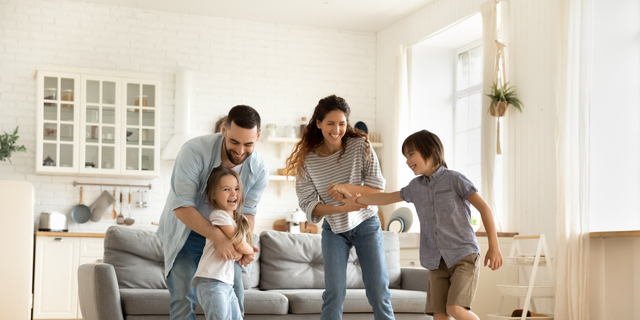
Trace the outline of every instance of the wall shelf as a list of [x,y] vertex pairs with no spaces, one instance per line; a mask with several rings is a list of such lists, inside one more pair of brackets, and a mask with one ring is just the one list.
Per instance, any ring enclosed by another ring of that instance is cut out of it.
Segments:
[[[289,149],[287,148],[288,144],[291,147],[300,140],[299,138],[277,137],[267,137],[265,142],[279,144],[279,159],[287,159]],[[373,148],[380,148],[384,147],[384,143],[380,142],[369,142]]]
[[275,181],[278,185],[278,196],[280,197],[286,183],[291,183],[292,185],[295,181],[295,177],[288,177],[288,179],[287,180],[287,176],[277,175],[269,175],[269,180],[271,181]]

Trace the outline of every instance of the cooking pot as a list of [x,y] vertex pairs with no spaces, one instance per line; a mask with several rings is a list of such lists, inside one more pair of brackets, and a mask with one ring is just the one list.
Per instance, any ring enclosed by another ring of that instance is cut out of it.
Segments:
[[39,221],[39,226],[38,231],[62,232],[68,232],[68,223],[67,216],[62,213],[53,211],[51,212],[45,212],[41,213]]

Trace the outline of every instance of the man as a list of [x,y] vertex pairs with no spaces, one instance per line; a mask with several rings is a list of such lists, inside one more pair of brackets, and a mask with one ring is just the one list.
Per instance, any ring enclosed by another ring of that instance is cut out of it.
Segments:
[[221,259],[236,260],[235,269],[234,289],[240,305],[240,311],[244,314],[244,292],[240,265],[247,267],[254,259],[256,254],[244,255],[238,253],[223,232],[209,223],[208,218],[213,209],[207,202],[205,192],[207,181],[212,170],[220,165],[238,171],[244,187],[244,213],[249,220],[251,234],[254,228],[257,205],[268,183],[268,168],[266,162],[254,149],[260,135],[260,117],[256,110],[248,106],[240,105],[232,108],[229,112],[227,120],[220,133],[194,138],[185,143],[177,156],[171,179],[171,188],[160,221],[158,235],[163,244],[167,282],[171,297],[170,304],[170,320],[195,319],[195,309],[197,302],[197,293],[191,282],[200,260],[206,239],[210,239],[214,245],[216,253]]

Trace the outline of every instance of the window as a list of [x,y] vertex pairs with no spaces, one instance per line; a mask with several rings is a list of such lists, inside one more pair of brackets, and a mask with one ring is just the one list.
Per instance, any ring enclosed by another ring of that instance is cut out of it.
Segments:
[[479,184],[481,177],[481,120],[482,98],[482,48],[477,42],[457,52],[456,57],[456,63],[454,111],[454,145],[453,160],[450,166],[454,169],[463,173],[475,184]]
[[[480,189],[481,179],[481,135],[482,89],[482,49],[480,42],[476,41],[457,50],[455,56],[455,76],[453,136],[453,152],[452,163],[448,163],[450,168],[460,172],[473,182],[476,188]],[[472,206],[472,216],[476,216],[480,213]]]

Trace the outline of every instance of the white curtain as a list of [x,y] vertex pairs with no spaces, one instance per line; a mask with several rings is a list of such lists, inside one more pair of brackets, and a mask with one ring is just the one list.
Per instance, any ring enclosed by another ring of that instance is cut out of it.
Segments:
[[487,112],[491,104],[491,99],[485,95],[495,78],[495,65],[496,47],[495,43],[497,31],[497,15],[496,6],[497,4],[495,0],[490,0],[481,4],[480,8],[483,24],[483,82],[481,132],[481,163],[482,167],[481,172],[481,195],[489,207],[494,211],[493,214],[497,231],[501,231],[500,219],[495,211],[495,191],[494,186],[495,168],[497,128],[496,118],[492,116]]
[[[401,45],[396,48],[395,56],[394,85],[393,107],[394,113],[394,123],[397,123],[397,130],[393,130],[392,135],[389,140],[390,144],[384,148],[391,155],[388,159],[390,160],[390,171],[384,174],[387,179],[385,190],[396,191],[405,186],[402,178],[403,172],[409,170],[405,163],[405,159],[401,151],[401,147],[404,140],[410,134],[409,129],[408,83],[407,64],[407,48]],[[386,217],[390,217],[392,212],[404,205],[401,203],[383,206],[383,211],[387,213]]]
[[558,45],[559,49],[557,71],[557,168],[558,172],[557,187],[557,274],[555,319],[564,320],[589,320],[589,314],[589,220],[589,133],[591,96],[593,0],[562,0],[558,23]]

